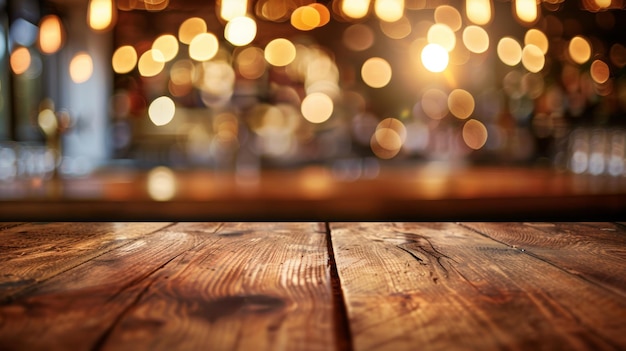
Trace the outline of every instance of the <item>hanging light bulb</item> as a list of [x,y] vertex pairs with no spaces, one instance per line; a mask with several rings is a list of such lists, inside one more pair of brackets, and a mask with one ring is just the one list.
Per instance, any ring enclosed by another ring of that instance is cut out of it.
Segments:
[[87,20],[89,27],[96,31],[104,31],[108,30],[112,28],[116,19],[116,12],[113,0],[90,0],[88,8]]
[[514,4],[513,9],[514,15],[517,19],[523,23],[528,24],[532,24],[537,20],[538,16],[538,5],[536,0],[513,0]]
[[341,11],[348,17],[354,19],[359,19],[365,17],[369,11],[370,4],[370,0],[343,0],[341,6]]
[[64,38],[64,30],[61,21],[57,15],[47,15],[40,20],[38,42],[41,52],[45,54],[54,54],[62,47]]
[[219,7],[219,15],[223,20],[228,22],[237,17],[243,17],[247,14],[248,2],[247,0],[221,0]]
[[492,5],[491,0],[466,0],[466,15],[469,20],[473,23],[477,25],[486,25],[491,21],[492,17]]

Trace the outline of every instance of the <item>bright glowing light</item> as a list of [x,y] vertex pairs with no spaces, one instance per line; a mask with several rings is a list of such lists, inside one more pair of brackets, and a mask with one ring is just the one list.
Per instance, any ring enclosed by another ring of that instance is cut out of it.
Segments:
[[308,31],[313,29],[319,26],[321,22],[321,18],[319,12],[314,8],[310,6],[302,6],[294,10],[291,16],[291,25],[295,28],[302,31]]
[[404,0],[375,0],[375,13],[378,18],[383,21],[390,22],[394,22],[400,20],[404,13]]
[[612,1],[613,0],[594,0],[594,3],[601,9],[607,8],[611,5]]
[[193,17],[186,20],[180,25],[178,33],[178,37],[180,42],[186,44],[190,44],[193,39],[198,35],[207,32],[207,26],[206,22],[202,19],[197,17]]
[[591,56],[591,46],[589,42],[584,38],[580,36],[575,36],[577,37],[572,38],[569,44],[568,50],[571,58],[575,62],[579,64],[583,64],[589,60]]
[[477,150],[481,148],[485,145],[488,136],[488,132],[484,124],[479,121],[474,119],[470,119],[464,125],[462,133],[463,139],[467,146],[472,149]]
[[488,24],[491,20],[492,16],[492,7],[491,0],[466,0],[466,15],[469,20],[473,23],[477,25],[484,25]]
[[47,135],[52,135],[57,133],[58,127],[58,122],[55,113],[51,109],[47,108],[41,111],[38,115],[38,124],[43,131]]
[[147,50],[149,51],[144,52],[139,59],[138,64],[138,70],[141,76],[146,77],[152,77],[158,75],[163,69],[165,65],[163,60],[154,60],[155,54],[151,50]]
[[514,4],[514,12],[517,18],[521,21],[527,23],[532,23],[537,20],[538,12],[538,5],[536,0],[513,0]]
[[436,23],[444,24],[451,28],[455,32],[459,30],[462,26],[462,20],[461,15],[457,9],[452,6],[446,5],[441,5],[436,8],[434,14],[434,18]]
[[462,39],[465,46],[468,50],[474,53],[483,53],[487,51],[489,47],[489,36],[486,30],[481,27],[472,25],[466,27],[463,31]]
[[98,31],[102,31],[110,29],[114,25],[115,8],[112,0],[90,0],[88,10],[88,23],[90,27],[94,30]]
[[308,5],[309,6],[315,9],[318,13],[320,17],[320,22],[317,27],[319,27],[323,26],[329,23],[330,19],[331,18],[329,9],[325,6],[323,4],[315,2]]
[[25,73],[31,65],[32,59],[30,52],[27,48],[23,47],[19,47],[12,52],[10,56],[10,64],[11,68],[16,75],[19,75]]
[[474,110],[475,106],[475,102],[473,97],[470,93],[465,90],[461,89],[455,89],[449,94],[448,99],[448,107],[451,113],[456,117],[460,119],[466,119],[471,116]]
[[46,15],[40,22],[39,39],[38,41],[41,52],[45,54],[54,54],[62,47],[64,34],[62,25],[58,16],[54,15]]
[[325,94],[317,92],[307,95],[303,100],[301,106],[301,111],[304,118],[310,122],[315,123],[322,123],[328,120],[331,116],[333,112],[334,106],[333,102],[331,98]]
[[226,21],[230,21],[235,18],[245,16],[247,13],[247,9],[248,5],[247,0],[221,0],[220,5],[220,17]]
[[456,37],[454,32],[451,28],[444,24],[437,23],[430,27],[427,33],[427,39],[430,44],[437,44],[443,47],[449,52],[453,50],[456,44]]
[[264,52],[264,56],[267,62],[274,66],[279,66],[277,67],[285,66],[291,63],[295,59],[296,55],[296,49],[293,43],[287,39],[281,38],[277,38],[268,43],[265,48]]
[[237,17],[230,20],[225,27],[224,35],[227,40],[232,44],[236,46],[244,46],[249,44],[253,41],[257,34],[257,27],[256,23],[252,18],[248,17]]
[[364,17],[368,14],[370,5],[370,0],[342,0],[341,6],[341,10],[344,15],[353,19],[359,19]]
[[153,101],[150,105],[148,110],[148,114],[151,121],[157,126],[162,126],[167,124],[171,122],[175,114],[176,109],[175,104],[172,99],[166,96],[161,96]]
[[[163,62],[168,62],[174,59],[178,53],[179,49],[178,41],[176,37],[170,34],[160,36],[154,41],[152,46],[153,58],[156,61],[163,60]],[[160,53],[155,55],[156,51]]]
[[362,66],[361,71],[361,75],[364,82],[369,86],[373,88],[381,88],[385,86],[390,82],[392,75],[392,69],[389,63],[385,60],[378,57],[374,57],[367,60]]
[[444,71],[448,67],[449,57],[448,51],[440,45],[431,43],[427,45],[422,49],[421,56],[422,63],[426,69],[432,72],[436,73]]
[[194,37],[189,46],[189,56],[193,59],[197,61],[207,61],[213,58],[217,54],[219,47],[219,43],[217,37],[212,33],[202,33]]
[[521,46],[518,41],[513,38],[509,37],[503,37],[498,43],[497,48],[497,52],[498,56],[503,63],[510,66],[514,66],[520,63],[522,56],[522,50]]
[[590,74],[592,78],[596,83],[601,84],[606,83],[610,76],[610,70],[608,65],[604,62],[600,60],[594,60],[590,68]]
[[117,48],[112,57],[112,65],[114,72],[120,74],[124,74],[129,72],[133,70],[137,63],[138,57],[136,50],[132,46],[128,45]]
[[537,29],[533,28],[528,30],[525,35],[524,40],[524,45],[529,45],[531,44],[536,46],[541,49],[542,53],[545,55],[548,51],[549,46],[549,42],[547,36],[541,31]]
[[148,173],[147,180],[147,190],[150,197],[156,201],[167,201],[172,199],[175,195],[177,186],[176,183],[176,179],[173,171],[168,168],[163,166],[160,166],[153,169]]
[[530,44],[525,46],[522,52],[521,60],[523,65],[529,72],[536,73],[542,70],[545,64],[545,58],[541,49],[534,45]]
[[78,84],[86,82],[92,76],[93,72],[93,62],[91,56],[88,54],[83,52],[76,54],[70,63],[69,70],[70,76],[73,82]]
[[240,74],[245,78],[253,80],[260,78],[264,74],[266,66],[266,62],[264,58],[263,51],[262,49],[255,47],[248,47],[241,51],[236,57],[235,63]]

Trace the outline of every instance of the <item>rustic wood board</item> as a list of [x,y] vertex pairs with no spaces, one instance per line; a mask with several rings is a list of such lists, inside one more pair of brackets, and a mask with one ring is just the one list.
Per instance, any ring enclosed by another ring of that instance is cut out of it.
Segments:
[[145,235],[165,227],[169,223],[30,223],[13,227],[0,231],[0,302],[14,299],[17,295],[34,287],[39,283],[114,249],[124,245]]
[[182,255],[163,267],[155,276],[155,281],[136,304],[124,315],[103,344],[103,350],[195,350],[208,348],[215,350],[336,350],[336,326],[333,322],[333,304],[329,273],[326,233],[324,225],[300,223],[228,223],[221,228],[210,245],[202,245]]
[[620,296],[536,258],[453,223],[422,224],[364,223],[331,224],[331,234],[335,258],[346,305],[354,350],[472,350],[519,349],[546,350],[562,349],[583,350],[613,350],[626,348],[626,299]]
[[593,222],[595,223],[464,223],[463,225],[500,242],[525,252],[560,268],[620,294],[626,299],[626,228],[612,223]]
[[[113,235],[124,237],[135,236],[134,240],[124,238],[124,243],[90,259],[82,264],[72,267],[38,284],[36,288],[20,296],[14,301],[0,305],[0,350],[94,350],[99,348],[119,319],[141,296],[154,281],[155,273],[173,259],[211,238],[205,232],[191,231],[188,225],[178,225],[147,235],[138,235],[136,227],[124,225],[100,231],[101,236],[88,237],[88,246],[83,250],[99,251]],[[56,237],[58,226],[50,224],[52,239]],[[218,225],[206,225],[202,226],[207,231],[218,229]],[[74,246],[83,247],[76,237],[73,242]],[[43,232],[39,232],[43,243],[46,239]],[[92,224],[93,228],[99,228],[101,224]],[[102,245],[95,245],[99,237]],[[83,259],[90,255],[82,253]],[[146,234],[147,227],[140,231]]]

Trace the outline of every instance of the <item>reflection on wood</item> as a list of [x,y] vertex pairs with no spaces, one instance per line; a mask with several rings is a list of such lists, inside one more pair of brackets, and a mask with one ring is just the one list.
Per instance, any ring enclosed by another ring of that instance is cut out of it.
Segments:
[[331,224],[332,241],[339,275],[346,302],[355,350],[413,350],[417,348],[433,350],[466,349],[583,349],[606,350],[626,347],[626,336],[623,322],[626,315],[626,300],[621,296],[512,248],[452,223],[434,224]]

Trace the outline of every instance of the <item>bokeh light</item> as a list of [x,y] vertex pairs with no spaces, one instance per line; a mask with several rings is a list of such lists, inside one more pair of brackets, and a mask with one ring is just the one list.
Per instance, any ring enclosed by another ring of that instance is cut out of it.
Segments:
[[378,57],[373,57],[365,61],[361,68],[361,76],[364,82],[369,86],[373,88],[381,88],[385,86],[390,82],[392,75],[392,70],[391,66],[387,61],[382,58]]
[[198,35],[207,32],[207,25],[205,21],[201,18],[197,17],[192,17],[187,19],[180,25],[178,33],[178,37],[180,42],[189,45],[194,38]]
[[[158,61],[168,62],[172,60],[177,56],[179,49],[178,40],[174,35],[168,34],[159,36],[153,43],[152,46],[153,60]],[[154,54],[158,52],[160,54]]]
[[93,73],[94,66],[93,65],[93,61],[90,55],[84,52],[80,52],[75,55],[72,59],[70,63],[69,70],[70,76],[73,82],[77,84],[83,83],[90,79]]
[[547,54],[549,47],[549,42],[547,37],[545,33],[538,29],[532,28],[527,31],[524,37],[524,45],[534,45],[541,49],[541,50],[544,55]]
[[303,100],[301,106],[301,112],[306,120],[312,123],[322,123],[326,121],[331,117],[334,108],[334,104],[331,98],[325,94],[317,92],[315,92],[306,96]]
[[516,16],[520,21],[528,24],[533,23],[537,20],[538,14],[538,4],[536,0],[511,0],[514,4],[514,12]]
[[406,37],[411,34],[412,30],[412,26],[410,21],[405,15],[398,20],[393,22],[380,21],[380,27],[382,32],[388,37],[392,39],[402,39]]
[[[165,65],[163,60],[154,60],[155,55],[152,50],[148,50],[142,54],[138,61],[138,70],[141,76],[146,77],[152,77],[157,75],[163,71]],[[159,51],[158,55],[161,55]]]
[[170,98],[166,96],[162,96],[155,99],[150,105],[148,110],[148,114],[151,121],[157,126],[163,126],[171,122],[175,114],[176,109],[174,101]]
[[461,15],[457,9],[452,6],[448,5],[442,5],[435,8],[434,15],[435,22],[438,23],[444,24],[455,32],[459,30],[462,26],[462,20]]
[[451,28],[444,24],[438,23],[430,27],[427,33],[427,39],[430,44],[437,44],[443,47],[449,52],[453,50],[456,44],[456,37],[454,32]]
[[112,57],[112,65],[114,72],[120,74],[124,74],[129,72],[133,70],[137,64],[138,56],[136,50],[131,45],[126,45],[118,48],[114,53]]
[[498,43],[497,48],[497,52],[498,56],[503,63],[509,66],[514,66],[520,63],[522,58],[522,49],[520,43],[512,37],[503,37]]
[[380,20],[388,22],[394,22],[399,20],[403,16],[404,12],[404,0],[376,0],[374,4],[374,10],[376,15]]
[[471,25],[464,28],[462,36],[463,42],[466,48],[470,51],[477,54],[483,53],[487,51],[489,47],[489,36],[486,30],[478,26]]
[[112,0],[90,0],[88,7],[88,23],[91,28],[96,31],[102,31],[110,29],[114,23],[115,18],[114,17],[116,10]]
[[371,28],[363,24],[353,24],[344,30],[342,39],[344,46],[353,51],[363,51],[369,49],[373,45],[375,38],[374,34]]
[[269,42],[266,46],[264,52],[264,56],[267,62],[274,66],[280,67],[285,66],[291,63],[295,59],[296,55],[296,49],[293,43],[287,39],[283,38],[278,38]]
[[466,0],[465,5],[466,15],[469,21],[477,25],[485,25],[491,22],[492,16],[492,10],[493,6],[490,0]]
[[536,73],[542,70],[544,66],[545,62],[545,58],[543,53],[541,49],[533,44],[529,44],[524,47],[522,54],[521,60],[523,65],[529,72]]
[[48,15],[43,17],[40,23],[39,37],[38,42],[41,52],[45,54],[54,54],[62,47],[64,39],[64,30],[61,21],[57,15]]
[[308,5],[317,11],[319,15],[320,19],[318,26],[319,27],[323,26],[329,23],[331,16],[329,9],[327,7],[320,3],[315,2]]
[[610,70],[608,65],[604,61],[600,60],[594,60],[590,68],[590,74],[592,78],[596,83],[600,84],[604,84],[609,80],[610,74]]
[[236,17],[226,24],[224,32],[225,38],[227,40],[232,44],[236,46],[244,46],[250,44],[255,38],[257,34],[257,27],[256,23],[252,18],[248,17]]
[[460,119],[465,119],[471,116],[474,111],[475,106],[475,102],[473,97],[470,93],[465,90],[461,89],[456,89],[451,91],[448,97],[448,107],[451,113],[456,117]]
[[449,112],[448,105],[448,95],[444,92],[436,88],[432,88],[425,91],[422,96],[421,102],[421,106],[424,113],[430,118],[434,120],[440,120],[444,118]]
[[13,51],[10,56],[10,65],[13,72],[17,75],[23,74],[27,71],[30,66],[32,61],[32,57],[28,48],[24,47],[19,47]]
[[147,190],[150,197],[156,201],[166,201],[170,200],[175,196],[177,188],[175,173],[169,168],[163,166],[159,166],[150,171],[147,176]]
[[584,64],[590,59],[591,55],[591,45],[588,40],[580,36],[576,36],[571,39],[568,47],[568,51],[570,56],[573,61],[579,64]]
[[341,0],[341,10],[344,15],[353,19],[359,19],[364,17],[368,14],[370,5],[370,0]]
[[488,136],[488,132],[486,126],[481,122],[475,119],[470,119],[464,124],[462,132],[463,139],[466,145],[470,148],[476,150],[480,149],[484,146],[487,141]]
[[219,43],[217,37],[212,33],[202,33],[197,35],[192,40],[189,46],[189,56],[193,59],[197,61],[207,61],[213,58],[217,54],[219,47]]
[[262,49],[255,47],[248,47],[238,53],[235,59],[235,64],[239,73],[242,76],[247,79],[253,80],[262,77],[265,72],[266,66],[266,62],[264,58],[264,54]]
[[220,17],[225,21],[230,21],[238,17],[242,17],[246,15],[248,7],[248,0],[223,0],[219,2],[220,8]]
[[302,31],[308,31],[313,29],[317,27],[321,24],[321,17],[319,12],[314,8],[310,6],[301,6],[296,9],[292,12],[291,19],[291,25],[295,28]]
[[448,51],[440,45],[431,43],[427,45],[422,49],[421,54],[421,59],[422,63],[426,69],[430,71],[435,73],[444,71],[448,67],[449,57]]

